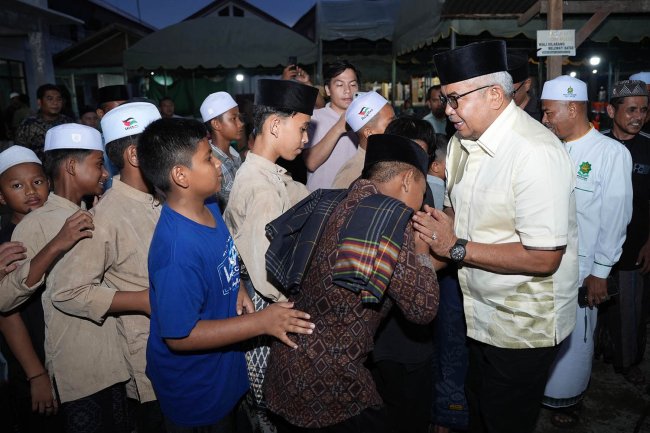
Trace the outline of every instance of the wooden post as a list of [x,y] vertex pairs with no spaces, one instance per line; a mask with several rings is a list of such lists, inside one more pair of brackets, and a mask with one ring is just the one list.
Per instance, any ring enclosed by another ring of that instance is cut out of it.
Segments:
[[[549,9],[547,19],[547,26],[549,30],[561,30],[563,26],[563,7],[562,0],[549,0]],[[554,79],[562,74],[562,64],[563,56],[548,56],[547,59],[548,66],[547,71],[547,80]]]

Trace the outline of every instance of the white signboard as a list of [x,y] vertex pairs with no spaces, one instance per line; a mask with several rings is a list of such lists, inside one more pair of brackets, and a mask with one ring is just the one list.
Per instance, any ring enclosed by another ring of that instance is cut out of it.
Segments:
[[537,56],[575,56],[576,52],[575,43],[575,29],[570,29],[568,30],[537,30]]

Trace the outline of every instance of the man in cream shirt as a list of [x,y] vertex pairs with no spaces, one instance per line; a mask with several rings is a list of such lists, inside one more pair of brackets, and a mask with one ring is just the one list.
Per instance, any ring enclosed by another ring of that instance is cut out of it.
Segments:
[[487,41],[468,45],[435,55],[434,59],[441,81],[447,117],[457,130],[448,147],[446,213],[427,207],[414,217],[415,225],[436,255],[460,264],[458,275],[462,291],[468,336],[469,364],[465,388],[470,412],[470,432],[526,433],[534,431],[550,365],[558,352],[558,344],[568,336],[574,328],[577,279],[577,233],[574,189],[576,176],[569,156],[558,139],[538,122],[531,118],[512,101],[513,86],[511,76],[507,73],[506,48],[504,41]]

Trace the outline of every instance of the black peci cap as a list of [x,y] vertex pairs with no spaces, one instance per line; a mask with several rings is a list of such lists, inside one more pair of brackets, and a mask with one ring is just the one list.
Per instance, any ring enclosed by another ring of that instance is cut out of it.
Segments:
[[450,50],[434,55],[434,62],[442,85],[454,83],[489,74],[508,70],[506,43],[500,40],[489,41],[473,43]]
[[511,54],[507,54],[508,67],[508,71],[512,77],[514,83],[520,83],[529,78],[529,71],[528,56]]
[[98,89],[98,103],[101,104],[108,102],[115,101],[125,101],[129,100],[129,97],[127,87],[124,85],[109,85]]
[[426,176],[428,169],[428,163],[429,159],[427,154],[418,144],[411,140],[401,136],[389,134],[374,134],[369,136],[364,164],[364,172],[376,163],[393,161],[406,163],[415,167],[419,170]]
[[268,79],[262,79],[258,81],[257,92],[255,96],[255,104],[267,106],[286,111],[303,113],[311,116],[313,112],[315,102],[319,91],[314,87],[306,85],[290,80]]

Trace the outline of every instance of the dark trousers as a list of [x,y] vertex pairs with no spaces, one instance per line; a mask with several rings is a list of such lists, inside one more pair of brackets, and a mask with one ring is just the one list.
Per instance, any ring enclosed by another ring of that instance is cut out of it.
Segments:
[[612,362],[616,371],[622,373],[626,372],[630,367],[638,365],[643,359],[646,346],[646,329],[648,317],[650,313],[650,298],[648,277],[643,275],[637,270],[615,272],[613,276],[618,286],[620,292],[618,296],[614,296],[607,302],[599,306],[598,325],[596,333],[596,353],[604,355],[605,360]]
[[331,426],[320,428],[305,428],[294,426],[283,419],[279,417],[273,417],[274,424],[277,426],[278,433],[389,433],[388,421],[386,412],[384,408],[367,408],[358,415]]
[[474,433],[532,433],[535,429],[548,376],[550,367],[558,352],[559,346],[529,349],[503,349],[469,339],[469,364],[466,382],[466,393],[469,409],[469,432]]
[[141,403],[134,399],[129,398],[128,401],[130,413],[130,418],[137,433],[165,433],[164,420],[160,406],[157,400]]
[[62,404],[62,409],[65,419],[66,433],[131,433],[125,383],[120,383],[112,386],[89,396]]
[[166,430],[167,433],[233,433],[237,432],[235,425],[235,412],[233,411],[215,424],[193,427],[181,426],[175,423],[167,417],[164,418]]
[[386,360],[376,362],[372,369],[373,376],[377,389],[385,404],[390,426],[393,433],[427,433],[430,420],[430,411],[432,399],[431,360],[419,364],[411,365]]

